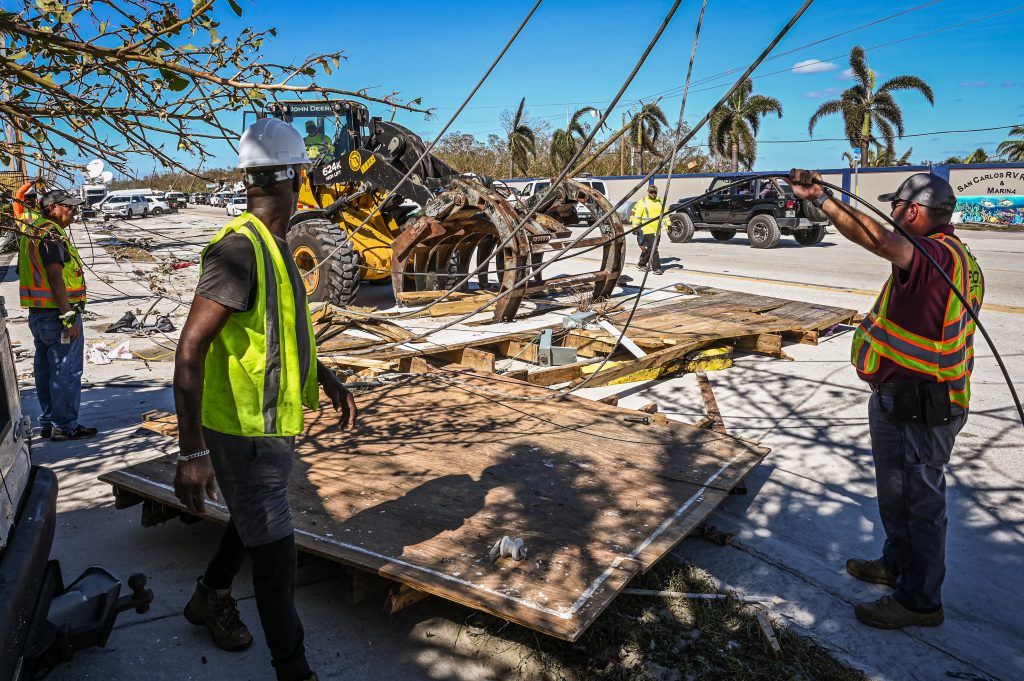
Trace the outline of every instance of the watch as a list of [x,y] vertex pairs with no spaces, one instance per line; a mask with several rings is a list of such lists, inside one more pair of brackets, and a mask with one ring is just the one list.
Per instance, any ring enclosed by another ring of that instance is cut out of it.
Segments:
[[829,200],[834,198],[834,195],[832,191],[826,187],[823,191],[822,195],[811,200],[811,203],[818,208],[822,209],[825,203]]

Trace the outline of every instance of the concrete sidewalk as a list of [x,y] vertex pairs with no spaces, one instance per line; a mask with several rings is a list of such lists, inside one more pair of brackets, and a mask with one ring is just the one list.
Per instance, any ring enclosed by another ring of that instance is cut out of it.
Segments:
[[[950,526],[945,624],[939,628],[886,632],[865,628],[854,619],[851,604],[886,593],[845,576],[844,558],[877,554],[881,540],[867,432],[866,391],[848,364],[849,333],[825,340],[819,347],[787,347],[795,361],[742,357],[735,368],[709,375],[727,426],[734,435],[760,440],[773,451],[749,479],[750,494],[730,498],[710,522],[738,537],[728,548],[688,539],[674,551],[746,593],[775,594],[787,600],[773,610],[861,666],[886,679],[942,679],[950,672],[1007,680],[1024,678],[1024,594],[1024,465],[1024,436],[990,352],[978,338],[973,410],[948,470]],[[135,571],[146,572],[156,595],[152,611],[143,616],[124,614],[106,649],[85,651],[51,673],[51,679],[270,679],[269,655],[260,639],[247,653],[231,654],[215,650],[204,631],[188,625],[179,614],[219,537],[219,528],[207,523],[140,528],[138,509],[114,511],[109,488],[95,480],[98,474],[153,457],[169,440],[136,433],[140,413],[153,408],[172,410],[171,361],[129,361],[87,367],[81,420],[102,429],[97,439],[75,443],[42,443],[33,449],[36,461],[53,467],[62,484],[54,554],[71,578],[90,564],[103,564],[124,577]],[[308,582],[298,589],[298,607],[305,621],[310,658],[321,679],[506,679],[526,652],[498,638],[468,636],[460,627],[469,611],[432,598],[388,618],[376,601],[347,607],[337,580]],[[149,286],[86,242],[81,251],[98,275],[88,277],[95,319],[86,322],[86,344],[128,308],[147,307],[153,298]],[[862,309],[871,303],[862,295],[673,271],[648,283],[662,286],[681,281]],[[700,396],[692,375],[661,382],[592,390],[591,396],[626,390],[625,407],[656,400],[663,411],[691,423],[702,416]],[[663,247],[663,255],[701,264],[701,269],[766,274],[763,252],[699,243]],[[1024,315],[993,311],[984,317],[1014,376],[1024,376],[1024,362],[1016,348],[1024,327]],[[805,267],[789,276],[805,282],[828,283],[833,261],[856,268],[858,253],[851,245],[832,243],[827,260],[808,257]],[[11,335],[29,350],[32,342],[17,302],[17,284],[10,266],[0,288],[8,303]],[[31,352],[23,352],[18,364],[27,414],[39,410],[31,384]],[[247,573],[237,583],[243,617],[260,636]],[[198,212],[188,216],[197,232],[187,239],[202,241],[203,221]],[[208,237],[225,220],[210,214],[205,232]],[[585,261],[564,269],[587,270],[594,265]],[[177,303],[163,302],[157,308],[169,312]],[[365,294],[386,297],[378,286]],[[157,219],[137,223],[155,229]]]

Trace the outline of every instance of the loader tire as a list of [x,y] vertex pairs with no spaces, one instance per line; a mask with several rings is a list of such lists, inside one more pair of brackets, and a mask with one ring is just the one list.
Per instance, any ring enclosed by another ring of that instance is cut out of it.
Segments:
[[[347,306],[354,302],[360,283],[360,268],[359,257],[354,251],[344,232],[337,224],[321,219],[311,219],[299,223],[290,229],[287,236],[288,248],[304,278],[308,302],[328,302],[334,305]],[[317,267],[328,258],[327,264]]]

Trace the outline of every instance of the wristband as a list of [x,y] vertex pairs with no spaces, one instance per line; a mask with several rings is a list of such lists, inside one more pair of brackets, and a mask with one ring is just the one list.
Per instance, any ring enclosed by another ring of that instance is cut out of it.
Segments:
[[827,201],[834,198],[833,192],[829,188],[824,188],[822,195],[811,200],[811,203],[818,208],[821,209]]
[[179,455],[177,460],[178,464],[207,456],[211,453],[209,449],[205,449],[200,451],[186,455]]

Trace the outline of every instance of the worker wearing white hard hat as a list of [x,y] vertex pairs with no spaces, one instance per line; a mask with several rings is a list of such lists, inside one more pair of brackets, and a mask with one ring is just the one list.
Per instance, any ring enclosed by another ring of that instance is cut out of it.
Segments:
[[320,384],[340,415],[343,430],[355,426],[355,401],[331,370],[318,363],[303,278],[292,258],[285,237],[296,206],[301,179],[301,166],[309,162],[301,135],[284,121],[267,117],[244,131],[239,144],[239,163],[246,189],[247,210],[222,229],[202,252],[202,274],[176,353],[174,388],[179,428],[179,454],[174,493],[192,513],[203,513],[205,497],[214,498],[215,479],[232,516],[221,542],[184,611],[188,621],[208,628],[218,648],[238,651],[251,645],[252,635],[240,618],[230,588],[246,553],[252,557],[254,593],[278,681],[308,681],[316,678],[306,661],[303,628],[294,605],[296,548],[287,488],[294,457],[294,437],[304,429],[303,407],[318,409]]

